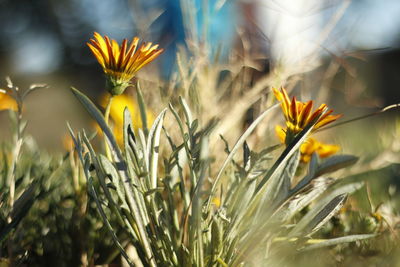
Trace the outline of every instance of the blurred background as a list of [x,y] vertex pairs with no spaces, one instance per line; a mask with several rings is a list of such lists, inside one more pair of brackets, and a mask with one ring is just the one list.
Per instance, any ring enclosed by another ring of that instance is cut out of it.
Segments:
[[[355,0],[351,1],[335,0],[278,0],[214,0],[210,1],[144,0],[52,0],[20,1],[0,0],[0,88],[5,86],[4,76],[10,76],[15,84],[23,89],[34,83],[47,83],[51,88],[32,94],[27,101],[25,118],[29,121],[28,132],[36,138],[41,146],[51,151],[62,149],[62,137],[66,131],[66,121],[70,121],[74,127],[79,128],[88,124],[86,114],[69,91],[70,86],[76,87],[95,99],[104,93],[104,81],[100,67],[86,45],[94,31],[118,40],[139,36],[141,40],[159,43],[166,51],[147,68],[138,74],[141,79],[157,82],[168,81],[176,70],[176,54],[178,50],[187,48],[190,44],[187,40],[200,40],[209,44],[206,57],[213,58],[217,53],[221,62],[227,62],[234,51],[246,50],[258,64],[254,72],[255,77],[262,77],[274,67],[293,73],[309,73],[308,80],[319,79],[318,67],[333,59],[341,66],[333,74],[338,80],[330,94],[341,96],[334,101],[369,110],[400,101],[400,0]],[[7,136],[8,123],[1,123],[1,136]],[[0,118],[3,122],[7,116],[1,111]],[[196,12],[195,21],[189,12]]]

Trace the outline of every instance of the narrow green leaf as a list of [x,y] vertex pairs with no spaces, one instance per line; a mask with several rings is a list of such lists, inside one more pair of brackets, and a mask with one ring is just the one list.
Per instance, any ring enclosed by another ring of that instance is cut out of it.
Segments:
[[180,104],[182,105],[185,116],[186,121],[189,128],[191,127],[193,121],[193,117],[190,109],[185,99],[180,96],[179,99]]
[[150,177],[150,184],[152,188],[156,188],[157,186],[157,178],[158,164],[158,160],[160,140],[160,133],[162,128],[164,116],[165,116],[167,110],[165,108],[159,115],[154,122],[149,134],[147,143],[147,147],[148,151],[147,153],[150,157],[149,161],[150,167],[149,165]]
[[308,251],[312,250],[340,244],[359,241],[372,238],[377,236],[374,234],[361,234],[359,235],[353,235],[336,238],[326,240],[310,245],[306,246],[299,251]]
[[328,158],[321,164],[318,167],[314,176],[315,177],[317,177],[323,175],[327,173],[330,173],[343,168],[350,166],[354,164],[358,161],[358,157],[356,157],[352,155],[336,155]]
[[[151,144],[147,144],[145,134],[142,129],[139,128],[138,131],[138,142],[137,142],[140,152],[141,155],[139,160],[143,160],[143,164],[141,164],[143,168],[142,167],[142,171],[147,173],[149,172],[150,164],[149,162],[150,156],[148,153],[148,145],[150,145]],[[146,182],[149,182],[149,180],[146,180]],[[150,187],[151,185],[149,184],[148,186]]]
[[147,116],[146,106],[140,86],[139,81],[137,81],[136,88],[138,105],[139,107],[140,115],[142,123],[142,127],[145,135],[146,137],[148,135]]
[[322,210],[318,212],[318,213],[307,225],[303,231],[304,234],[311,234],[314,232],[318,231],[330,218],[335,215],[344,204],[344,203],[347,198],[347,194],[341,194],[332,199]]
[[136,140],[135,134],[133,128],[131,116],[130,112],[128,108],[129,107],[125,107],[123,115],[123,139],[124,143],[125,153],[127,153],[127,149],[129,144],[129,137],[132,136],[134,141],[135,140]]

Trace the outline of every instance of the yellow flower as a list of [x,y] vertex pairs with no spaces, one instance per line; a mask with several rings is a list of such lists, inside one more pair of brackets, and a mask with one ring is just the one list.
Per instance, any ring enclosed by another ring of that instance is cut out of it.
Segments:
[[218,209],[221,205],[221,199],[218,197],[214,197],[212,198],[212,202]]
[[[325,158],[331,156],[336,153],[340,150],[340,146],[337,145],[327,144],[320,142],[313,138],[308,138],[300,147],[300,160],[305,163],[309,162],[313,153],[317,153],[320,158]],[[281,143],[285,143],[286,137],[286,133],[284,129],[280,126],[278,124],[275,128],[276,133],[281,142]]]
[[[110,110],[110,116],[112,120],[113,124],[113,132],[119,144],[123,144],[123,114],[126,106],[131,114],[132,122],[134,130],[135,131],[143,127],[138,104],[132,97],[123,94],[123,95],[114,96],[112,102]],[[154,120],[155,119],[153,114],[151,111],[147,110],[146,114],[147,118],[147,125],[150,127]],[[104,94],[100,101],[101,106],[105,107],[108,102],[109,95]],[[97,131],[101,133],[101,130]]]
[[70,134],[64,134],[61,141],[62,141],[63,148],[68,151],[72,151],[74,147],[74,143],[72,138]]
[[[313,101],[303,102],[297,101],[294,96],[291,101],[284,87],[279,91],[273,87],[273,91],[277,100],[281,102],[281,106],[286,122],[286,127],[285,129],[280,126],[275,126],[276,133],[281,142],[288,145],[298,133],[302,131],[307,125],[315,120],[319,115],[320,117],[312,129],[314,131],[338,119],[342,115],[330,115],[334,110],[328,110],[327,104],[322,104],[314,111],[312,111]],[[301,161],[306,163],[309,162],[313,153],[317,153],[322,158],[328,157],[338,152],[340,148],[338,145],[326,144],[320,142],[313,138],[308,138],[300,147]]]
[[99,33],[94,32],[94,38],[90,39],[90,43],[87,44],[97,59],[100,65],[101,65],[106,76],[106,80],[107,90],[113,95],[118,95],[122,94],[139,69],[152,61],[163,52],[163,49],[158,49],[158,45],[152,45],[152,42],[144,43],[137,49],[140,38],[134,37],[128,48],[128,43],[127,38],[123,40],[121,47],[119,45],[115,40],[111,39],[107,36],[102,37]]
[[287,129],[286,130],[286,144],[290,143],[294,136],[300,132],[310,123],[317,117],[323,114],[318,120],[314,126],[312,131],[314,131],[338,119],[342,115],[330,115],[334,111],[332,110],[327,111],[328,107],[324,104],[322,104],[312,113],[313,101],[303,102],[297,101],[294,96],[290,102],[289,96],[284,88],[279,91],[273,87],[273,91],[277,100],[281,102],[281,106],[286,122]]
[[318,154],[320,158],[326,158],[336,153],[340,150],[340,146],[331,144],[325,144],[320,142],[313,138],[310,138],[304,142],[301,146],[300,149],[301,157],[301,161],[305,162],[306,163],[310,161],[313,153],[317,153]]
[[12,97],[2,90],[0,88],[0,111],[3,110],[12,110],[17,111],[18,108],[17,105],[16,101]]

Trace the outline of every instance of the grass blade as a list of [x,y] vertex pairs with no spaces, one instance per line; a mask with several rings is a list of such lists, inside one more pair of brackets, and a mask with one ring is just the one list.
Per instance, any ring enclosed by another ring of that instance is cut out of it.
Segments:
[[345,243],[354,242],[361,240],[369,239],[374,237],[377,235],[373,234],[361,234],[359,235],[353,235],[336,238],[325,240],[322,241],[311,245],[309,245],[301,249],[300,251],[308,251],[321,248],[332,246]]
[[149,134],[147,144],[147,150],[148,150],[147,154],[150,158],[149,159],[150,182],[151,188],[156,188],[157,186],[157,180],[158,160],[159,150],[160,138],[160,134],[162,127],[164,118],[167,110],[165,108],[159,115],[154,122]]
[[279,106],[279,104],[275,104],[266,110],[252,123],[238,140],[225,160],[220,169],[216,177],[212,186],[211,193],[209,197],[207,206],[208,208],[210,204],[213,196],[219,184],[222,175],[225,169],[232,159],[240,147],[242,147],[247,138],[248,138],[259,123],[273,110],[277,107]]

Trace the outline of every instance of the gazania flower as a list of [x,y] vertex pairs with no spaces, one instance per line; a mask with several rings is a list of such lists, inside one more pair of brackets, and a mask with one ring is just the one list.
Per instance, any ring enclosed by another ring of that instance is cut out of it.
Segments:
[[314,131],[338,119],[342,115],[330,115],[334,110],[327,110],[328,108],[326,104],[322,104],[312,113],[313,101],[303,102],[297,101],[294,96],[291,101],[285,89],[283,88],[279,91],[273,87],[273,91],[277,100],[281,102],[281,106],[286,122],[287,129],[286,130],[286,143],[290,143],[294,136],[300,132],[310,123],[314,121],[314,119],[323,114],[318,120],[314,126],[312,131]]
[[221,205],[221,199],[218,197],[214,197],[212,198],[212,202],[218,209]]
[[163,52],[163,49],[158,49],[158,45],[152,45],[152,43],[143,43],[138,49],[139,38],[135,37],[129,45],[127,39],[124,39],[121,46],[114,40],[106,36],[102,37],[99,33],[95,32],[94,34],[94,38],[87,44],[101,65],[106,76],[106,85],[109,92],[113,95],[118,95],[122,94],[130,82],[130,81],[141,68],[152,61]]
[[70,134],[65,134],[61,137],[61,141],[63,148],[67,151],[71,151],[73,150],[75,146],[72,138]]
[[[119,144],[123,144],[123,115],[125,107],[127,107],[131,114],[132,123],[135,132],[139,128],[143,128],[142,123],[139,107],[135,99],[129,96],[122,94],[123,95],[114,96],[110,111],[110,117],[113,123],[113,132]],[[147,121],[147,125],[151,126],[155,119],[153,113],[148,109],[146,113]],[[109,95],[105,94],[100,100],[100,105],[104,107],[106,106],[108,101]],[[102,132],[96,123],[96,127],[98,127],[98,132],[100,133]]]
[[[336,153],[340,150],[340,146],[331,144],[327,144],[320,142],[314,138],[309,137],[300,147],[300,160],[305,163],[309,162],[313,153],[317,153],[320,158],[326,158]],[[276,133],[281,142],[281,143],[285,143],[286,137],[286,133],[284,129],[280,126],[278,124],[275,128]]]
[[5,90],[0,89],[0,111],[3,110],[12,110],[17,111],[18,108],[17,105],[16,101],[10,95],[9,96]]

